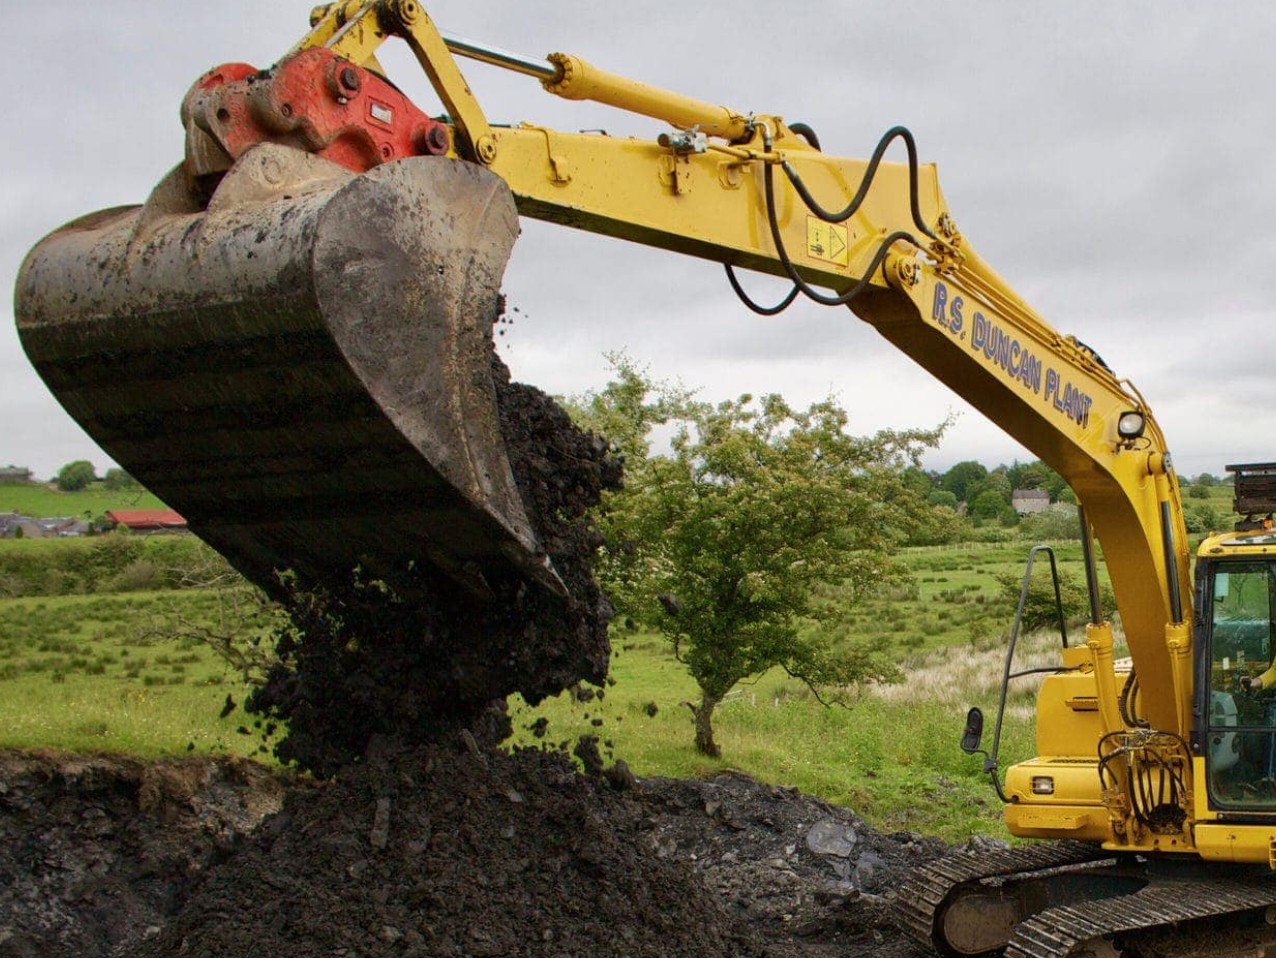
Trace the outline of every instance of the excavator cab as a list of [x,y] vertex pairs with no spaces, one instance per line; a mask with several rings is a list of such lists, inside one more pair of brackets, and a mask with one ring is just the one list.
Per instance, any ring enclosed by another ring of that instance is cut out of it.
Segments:
[[[1206,701],[1202,710],[1208,723],[1204,731],[1209,799],[1218,809],[1276,811],[1276,672],[1271,671],[1276,653],[1276,560],[1236,558],[1207,564],[1202,585],[1205,600],[1200,622],[1206,633],[1206,681],[1201,684]],[[1235,541],[1253,545],[1253,537]]]
[[1234,477],[1235,511],[1243,517],[1232,534],[1212,536],[1200,545],[1197,578],[1198,711],[1206,720],[1203,736],[1210,806],[1225,812],[1276,812],[1276,560],[1270,554],[1276,546],[1270,514],[1276,509],[1276,463],[1227,466]]

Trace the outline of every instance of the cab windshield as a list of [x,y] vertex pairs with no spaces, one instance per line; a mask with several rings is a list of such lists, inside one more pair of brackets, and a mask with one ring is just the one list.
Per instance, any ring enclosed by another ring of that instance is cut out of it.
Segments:
[[1221,808],[1276,810],[1276,670],[1273,666],[1273,632],[1276,619],[1276,564],[1265,562],[1230,562],[1217,565],[1212,582],[1209,659],[1209,696],[1206,750],[1210,799]]

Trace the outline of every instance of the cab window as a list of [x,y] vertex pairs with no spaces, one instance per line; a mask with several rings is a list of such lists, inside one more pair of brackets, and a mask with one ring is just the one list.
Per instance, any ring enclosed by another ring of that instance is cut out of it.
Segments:
[[1273,667],[1273,621],[1276,610],[1276,566],[1263,562],[1219,564],[1213,575],[1210,624],[1208,729],[1205,740],[1210,797],[1215,805],[1225,808],[1276,809],[1276,671]]

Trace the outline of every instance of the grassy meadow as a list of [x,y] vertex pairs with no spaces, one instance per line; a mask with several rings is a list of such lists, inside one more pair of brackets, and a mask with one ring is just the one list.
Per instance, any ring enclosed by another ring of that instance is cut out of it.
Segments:
[[[956,748],[965,711],[973,703],[994,711],[1007,625],[997,603],[997,574],[1021,575],[1027,543],[910,549],[901,554],[913,580],[865,600],[856,613],[854,633],[864,637],[887,636],[907,679],[902,685],[848,691],[845,704],[825,707],[801,684],[776,671],[734,690],[714,714],[721,761],[695,754],[688,702],[696,697],[696,687],[657,635],[616,628],[612,682],[598,695],[565,693],[532,709],[516,697],[510,702],[519,744],[573,742],[584,733],[598,736],[608,757],[624,758],[638,775],[699,776],[729,767],[854,808],[880,829],[913,829],[954,839],[976,832],[1000,834],[999,807],[979,763]],[[48,747],[145,755],[234,752],[267,758],[253,722],[239,707],[221,716],[228,695],[239,704],[250,689],[245,680],[214,653],[207,640],[243,629],[243,615],[243,588],[190,588],[174,570],[210,563],[208,551],[192,537],[105,537],[83,540],[3,542],[0,546],[0,584],[9,586],[0,602],[0,747]],[[1002,754],[1005,761],[1032,754],[1032,686],[1026,681],[1017,688]],[[1080,575],[1079,550],[1075,543],[1060,550],[1064,568]],[[530,729],[544,718],[543,740]]]
[[152,757],[190,752],[254,754],[262,743],[236,730],[245,720],[241,711],[218,717],[228,693],[240,701],[248,687],[196,634],[174,635],[179,623],[199,623],[213,629],[230,597],[211,590],[17,598],[0,601],[0,747],[36,748],[51,747],[76,751],[110,751]]
[[163,509],[165,505],[153,494],[140,487],[113,490],[106,487],[105,483],[98,481],[77,492],[63,492],[46,484],[0,483],[0,511],[35,517],[65,517],[94,518],[114,509],[123,510]]

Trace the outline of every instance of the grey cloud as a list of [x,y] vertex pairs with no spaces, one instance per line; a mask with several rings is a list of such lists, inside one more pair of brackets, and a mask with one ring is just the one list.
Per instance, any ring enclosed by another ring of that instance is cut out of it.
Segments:
[[[1206,459],[1224,439],[1251,450],[1276,431],[1276,407],[1262,363],[1276,345],[1276,172],[1267,161],[1276,127],[1267,92],[1276,86],[1276,61],[1270,54],[1276,7],[1255,0],[1223,6],[1147,0],[1030,5],[1004,0],[959,4],[789,4],[783,9],[754,0],[729,5],[655,0],[640,9],[584,1],[460,3],[430,4],[431,15],[447,30],[535,56],[566,49],[613,71],[748,111],[775,111],[813,124],[832,153],[865,157],[885,128],[903,122],[915,129],[923,161],[937,162],[945,195],[970,243],[1050,322],[1090,343],[1152,400],[1183,464],[1189,443]],[[713,396],[768,389],[765,377],[810,399],[838,390],[858,422],[897,414],[899,426],[925,424],[960,406],[845,311],[808,308],[762,323],[738,305],[715,265],[529,223],[507,274],[511,303],[522,309],[503,350],[550,391],[572,391],[605,378],[602,350],[627,346],[659,375],[681,375]],[[238,1],[166,7],[130,2],[53,4],[60,30],[29,32],[13,52],[19,88],[4,132],[10,168],[0,190],[0,279],[11,289],[20,256],[43,232],[90,209],[143,200],[151,185],[181,157],[178,102],[201,71],[224,59],[267,65],[304,31],[310,4]],[[0,397],[8,420],[22,419],[0,460],[26,457],[45,473],[71,457],[101,458],[43,391],[10,331],[0,337]],[[493,119],[651,136],[661,125],[602,107],[548,98],[532,80],[465,64],[466,76]],[[1017,448],[970,411],[945,444],[959,458],[1014,458]],[[437,108],[411,57],[401,51],[384,57],[394,77],[429,110]],[[1223,414],[1247,419],[1236,433],[1217,427]]]

